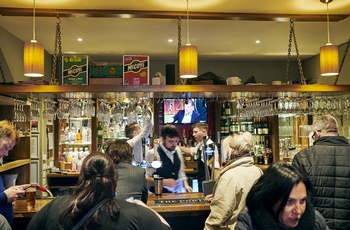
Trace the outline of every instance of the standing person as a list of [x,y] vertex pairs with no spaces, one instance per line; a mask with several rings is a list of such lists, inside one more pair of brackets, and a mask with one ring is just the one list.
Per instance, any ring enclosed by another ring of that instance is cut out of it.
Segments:
[[[16,199],[25,195],[25,189],[31,185],[29,184],[19,185],[6,188],[4,187],[3,180],[2,176],[0,174],[0,214],[4,216],[10,225],[12,225],[13,219],[13,209],[12,202],[16,200]],[[16,144],[19,140],[19,136],[14,126],[10,122],[6,120],[2,120],[0,123],[0,158],[8,156],[9,152]]]
[[221,170],[220,175],[213,190],[213,194],[206,197],[207,200],[211,200],[210,207],[211,211],[205,223],[205,229],[233,229],[236,223],[238,214],[245,208],[245,200],[246,196],[253,185],[262,174],[261,169],[255,166],[251,153],[254,143],[252,135],[250,132],[237,132],[227,138],[226,144],[228,144],[227,148],[230,149],[225,167]]
[[323,115],[315,118],[313,123],[314,135],[314,145],[307,148],[296,154],[293,160],[292,164],[298,168],[311,182],[314,186],[312,200],[314,206],[324,217],[330,229],[350,229],[350,145],[344,136],[339,136],[337,122],[335,118],[329,115]]
[[[153,210],[147,207],[127,202],[123,200],[115,199],[115,189],[117,186],[117,173],[113,161],[108,155],[101,153],[92,153],[84,159],[82,167],[77,184],[71,195],[59,196],[46,205],[37,213],[34,216],[29,223],[27,229],[32,230],[40,229],[45,230],[71,229],[97,204],[101,204],[86,221],[82,224],[81,229],[149,229],[151,225],[153,229],[170,229],[168,223],[158,214]],[[135,203],[143,202],[136,199]]]
[[192,123],[196,123],[200,121],[200,114],[194,110],[194,103],[192,99],[187,99],[187,102],[185,102],[184,109],[185,110],[180,110],[176,113],[174,117],[170,118],[169,121],[170,123],[174,123],[176,122],[181,124]]
[[150,120],[145,120],[142,129],[138,123],[134,122],[127,125],[126,124],[125,131],[125,135],[130,139],[126,141],[133,149],[133,153],[134,159],[136,162],[140,162],[143,160],[142,145],[142,138],[147,138],[150,134],[152,130],[153,126],[153,115],[152,115]]
[[116,168],[118,173],[117,198],[122,199],[126,199],[130,197],[141,200],[145,203],[147,203],[148,195],[148,191],[145,174],[145,170],[137,166],[133,166],[132,163],[133,158],[132,153],[132,149],[130,145],[124,140],[113,140],[107,147],[105,153],[111,157],[114,162]]
[[309,200],[307,195],[311,188],[311,184],[302,176],[296,168],[288,163],[275,163],[269,167],[253,186],[247,195],[246,202],[247,209],[239,214],[235,230],[263,230],[282,229],[305,230],[309,229],[318,230],[327,230],[328,228],[324,219],[320,213],[316,211]]
[[147,182],[150,186],[150,191],[154,193],[154,173],[163,178],[163,192],[182,192],[184,188],[188,192],[192,192],[192,188],[188,185],[187,177],[184,171],[185,166],[184,161],[181,150],[178,148],[179,136],[177,129],[174,125],[169,124],[162,126],[161,133],[161,142],[156,150],[152,149],[147,152],[146,157],[146,161],[154,161],[155,150],[159,156],[163,166],[157,169],[149,168],[146,169]]
[[[203,151],[204,142],[205,142],[207,146],[213,145],[215,143],[210,139],[208,137],[208,124],[203,122],[200,122],[193,125],[193,136],[195,139],[197,143],[195,147],[185,147],[181,146],[180,148],[185,154],[189,154],[197,157],[197,172],[198,186],[198,190],[199,192],[203,192],[202,183],[206,178],[205,173],[205,169]],[[216,145],[214,148],[215,164],[214,162],[215,168],[215,169],[219,169],[220,168],[219,157],[218,151]],[[208,168],[209,172],[213,169],[211,164]],[[226,158],[221,158],[224,159]]]

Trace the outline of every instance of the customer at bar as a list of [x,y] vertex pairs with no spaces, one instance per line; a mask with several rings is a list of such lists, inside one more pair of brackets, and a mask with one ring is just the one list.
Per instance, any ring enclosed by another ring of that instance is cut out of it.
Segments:
[[307,178],[313,185],[313,192],[312,201],[314,206],[323,216],[326,220],[327,224],[330,229],[346,230],[350,230],[350,145],[347,139],[343,136],[339,136],[339,130],[337,121],[333,116],[327,115],[323,115],[315,118],[313,123],[314,137],[314,144],[298,153],[294,156],[292,164],[298,168]]
[[210,207],[211,211],[205,223],[205,229],[233,229],[236,223],[238,214],[245,208],[245,200],[246,196],[253,185],[263,173],[260,168],[256,167],[251,153],[254,143],[252,135],[250,132],[236,132],[225,139],[227,139],[224,143],[229,144],[225,149],[229,149],[228,158],[223,169],[221,170],[220,175],[213,190],[213,194],[206,197],[207,200],[211,200]]
[[239,214],[235,230],[269,230],[276,229],[285,230],[289,229],[298,230],[325,230],[329,229],[326,224],[325,220],[319,212],[315,210],[307,195],[311,188],[311,184],[302,176],[296,168],[288,163],[279,162],[270,166],[251,189],[248,194],[246,200],[247,209]]
[[146,157],[147,161],[154,161],[154,155],[159,156],[162,163],[162,167],[156,169],[152,168],[147,168],[146,170],[147,182],[150,187],[150,191],[154,193],[154,174],[158,175],[159,177],[163,177],[163,193],[176,192],[192,192],[192,187],[189,186],[186,175],[184,171],[185,166],[184,161],[181,150],[178,148],[179,136],[176,126],[169,124],[162,126],[161,133],[161,142],[157,149],[152,149],[147,152]]
[[148,195],[148,191],[145,174],[145,170],[137,166],[133,166],[132,163],[133,158],[131,146],[124,140],[114,140],[109,143],[106,149],[105,153],[111,157],[114,162],[116,168],[118,173],[117,198],[122,199],[127,199],[131,197],[141,200],[145,203],[147,203]]
[[82,224],[81,229],[142,229],[146,230],[151,229],[170,229],[168,223],[158,214],[153,210],[147,207],[140,201],[136,200],[137,205],[123,200],[115,199],[115,189],[117,186],[117,173],[113,161],[108,155],[101,153],[92,153],[84,159],[82,167],[77,184],[72,194],[58,197],[53,200],[42,208],[30,221],[27,228],[28,230],[43,229],[41,230],[72,229],[97,203],[102,205]]
[[[204,144],[209,145],[213,145],[214,143],[208,136],[208,124],[203,122],[200,122],[193,125],[193,136],[195,139],[197,143],[195,147],[185,147],[181,146],[180,148],[185,154],[189,154],[197,157],[197,172],[198,186],[198,190],[199,192],[203,192],[202,182],[206,180],[205,169],[203,152],[203,148]],[[214,152],[215,160],[215,164],[214,162],[215,169],[220,169],[219,156],[218,151],[216,145],[215,147]],[[212,170],[212,166],[211,164],[208,168],[209,172],[212,173],[211,170]],[[224,155],[221,159],[225,159]]]
[[151,119],[147,120],[145,119],[142,129],[141,130],[141,126],[138,123],[134,122],[128,124],[125,128],[125,135],[130,139],[126,141],[129,143],[128,144],[133,148],[133,153],[134,159],[136,162],[140,162],[143,160],[142,145],[142,138],[147,138],[150,134],[152,130],[153,126],[153,116],[152,114]]
[[[12,225],[14,215],[13,210],[12,202],[25,195],[25,189],[31,185],[27,184],[12,186],[8,188],[4,188],[3,179],[0,174],[0,214],[4,216],[10,225]],[[7,120],[2,120],[0,123],[0,155],[1,165],[3,157],[8,156],[10,151],[19,141],[19,136],[14,126]]]

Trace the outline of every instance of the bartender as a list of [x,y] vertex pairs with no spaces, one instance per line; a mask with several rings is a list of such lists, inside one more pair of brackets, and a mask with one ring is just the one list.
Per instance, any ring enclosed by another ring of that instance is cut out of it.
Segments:
[[185,166],[184,161],[181,150],[178,148],[179,136],[177,129],[174,125],[169,124],[163,126],[161,132],[161,142],[157,148],[149,150],[146,155],[146,161],[152,161],[156,158],[154,156],[159,157],[159,159],[162,163],[162,167],[156,169],[154,168],[146,168],[146,177],[147,183],[150,187],[150,191],[154,193],[154,174],[158,175],[159,177],[163,177],[163,193],[180,192],[192,192],[192,187],[189,186],[186,175],[184,171]]

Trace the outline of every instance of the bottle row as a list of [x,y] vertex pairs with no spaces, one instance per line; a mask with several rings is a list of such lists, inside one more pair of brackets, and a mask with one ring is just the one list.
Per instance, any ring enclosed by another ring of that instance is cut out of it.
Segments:
[[267,135],[269,134],[269,130],[268,121],[267,117],[247,118],[241,119],[243,118],[238,118],[232,117],[234,118],[227,118],[221,119],[221,133],[225,134],[229,134],[235,132],[246,132],[244,131],[250,132],[256,135]]

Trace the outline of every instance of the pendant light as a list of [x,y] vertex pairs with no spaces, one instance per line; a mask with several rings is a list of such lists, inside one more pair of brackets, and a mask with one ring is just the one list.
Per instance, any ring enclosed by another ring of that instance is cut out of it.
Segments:
[[334,0],[320,0],[321,2],[326,4],[327,6],[327,25],[328,41],[326,45],[321,47],[320,48],[320,72],[321,76],[334,76],[339,74],[339,62],[338,47],[330,42],[329,21],[328,7],[328,3],[332,2]]
[[198,60],[197,47],[190,44],[189,37],[189,18],[188,1],[190,0],[187,0],[187,42],[185,46],[181,46],[180,49],[179,62],[179,66],[180,78],[196,78],[198,75]]
[[33,38],[30,42],[26,42],[24,45],[24,75],[28,77],[42,77],[44,74],[44,48],[43,44],[37,42],[35,38],[35,0],[33,0]]

